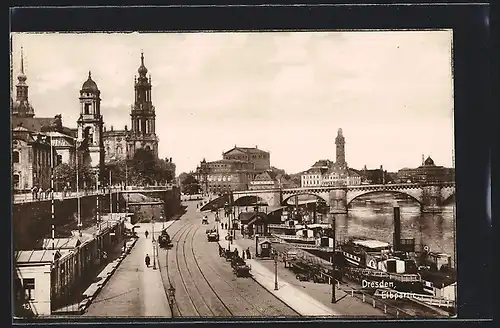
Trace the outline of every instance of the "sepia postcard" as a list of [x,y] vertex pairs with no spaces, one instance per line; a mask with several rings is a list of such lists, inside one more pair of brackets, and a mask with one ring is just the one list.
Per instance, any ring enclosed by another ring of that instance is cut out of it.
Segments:
[[13,317],[20,318],[70,317],[80,321],[82,317],[241,318],[309,317],[383,319],[447,318],[456,316],[455,192],[452,51],[452,30],[343,30],[319,32],[73,33],[11,33],[11,93],[13,246]]

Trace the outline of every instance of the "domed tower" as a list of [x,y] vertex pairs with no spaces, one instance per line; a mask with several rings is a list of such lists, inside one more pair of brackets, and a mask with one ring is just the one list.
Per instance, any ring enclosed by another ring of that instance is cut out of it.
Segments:
[[90,165],[96,170],[102,170],[104,163],[104,145],[102,136],[103,134],[103,119],[100,110],[100,101],[101,103],[100,92],[96,84],[92,79],[90,70],[89,72],[88,79],[84,82],[80,91],[80,115],[77,122],[78,128],[78,140],[83,142],[83,144],[87,150],[89,156],[87,157]]
[[152,103],[151,92],[151,76],[147,77],[148,70],[145,66],[144,61],[144,55],[141,51],[141,64],[138,70],[139,76],[134,78],[135,100],[131,110],[132,137],[130,147],[130,156],[133,156],[136,150],[141,148],[152,150],[156,157],[158,156],[158,139],[155,133],[155,108]]
[[16,85],[16,101],[12,101],[12,115],[19,117],[34,117],[35,113],[34,114],[34,109],[31,105],[28,100],[28,86],[26,82],[27,78],[24,71],[24,67],[23,48],[21,48],[21,70],[18,76],[17,75],[18,82]]
[[345,139],[341,128],[338,129],[338,134],[335,140],[336,146],[336,164],[340,166],[344,166],[346,165],[345,156]]

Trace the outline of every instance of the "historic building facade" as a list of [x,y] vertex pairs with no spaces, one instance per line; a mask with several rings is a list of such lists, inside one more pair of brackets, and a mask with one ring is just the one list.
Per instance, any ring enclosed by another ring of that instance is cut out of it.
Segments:
[[303,187],[355,185],[361,184],[362,177],[358,172],[348,167],[345,157],[345,138],[343,135],[342,129],[339,129],[335,140],[336,146],[336,162],[333,162],[327,159],[325,160],[320,160],[313,164],[312,167],[301,175],[301,186]]
[[147,76],[148,71],[144,64],[144,56],[141,52],[141,64],[138,70],[139,76],[134,78],[134,88],[135,92],[134,99],[134,103],[131,107],[130,118],[131,116],[131,128],[126,127],[122,130],[116,130],[112,128],[103,130],[105,153],[105,162],[116,160],[132,159],[137,149],[147,149],[152,151],[157,158],[158,156],[158,144],[159,140],[156,134],[155,107],[153,106],[151,92],[152,86],[151,75]]
[[100,107],[101,98],[100,97],[100,91],[95,83],[92,79],[90,70],[87,80],[84,82],[80,91],[80,115],[77,121],[77,139],[82,142],[82,147],[86,149],[87,155],[84,159],[84,164],[89,165],[97,172],[103,169],[104,161],[103,123],[103,118],[101,114]]
[[455,175],[454,168],[448,168],[441,166],[436,166],[433,160],[429,155],[424,162],[422,154],[422,163],[419,167],[415,168],[403,168],[398,171],[398,182],[406,183],[410,182],[411,183],[439,182],[451,182],[455,181]]
[[223,159],[228,160],[237,160],[249,162],[254,164],[255,173],[260,173],[270,169],[270,153],[266,151],[258,149],[258,147],[253,148],[245,147],[237,147],[236,144],[233,148],[227,151],[222,154]]
[[248,190],[251,182],[257,175],[270,169],[270,153],[263,150],[258,149],[258,147],[252,148],[235,146],[235,147],[221,154],[224,159],[211,162],[202,161],[196,170],[195,175],[205,193],[214,193],[218,194],[231,191]]
[[17,127],[12,130],[12,186],[14,191],[22,191],[27,192],[36,186],[45,190],[50,187],[51,152],[50,139],[46,136],[29,130],[23,127]]
[[[17,77],[16,92],[16,100],[11,99],[12,148],[12,186],[15,192],[27,191],[36,186],[45,189],[50,187],[50,169],[61,163],[71,163],[74,159],[75,132],[62,125],[62,116],[58,114],[53,117],[35,117],[35,110],[29,100],[29,88],[24,68],[23,52],[21,48],[21,69]],[[52,159],[51,156],[51,144],[52,146]]]

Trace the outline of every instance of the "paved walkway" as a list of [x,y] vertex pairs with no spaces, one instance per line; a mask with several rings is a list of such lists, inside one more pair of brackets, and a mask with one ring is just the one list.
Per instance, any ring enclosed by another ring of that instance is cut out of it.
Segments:
[[[303,316],[326,316],[339,315],[339,314],[307,294],[299,290],[294,286],[283,280],[278,277],[278,290],[274,290],[275,284],[275,274],[260,263],[260,260],[253,259],[245,260],[251,267],[251,272],[255,280],[274,295]],[[220,245],[226,248],[228,243],[225,239],[228,231],[220,228],[219,225]],[[241,256],[241,250],[248,248],[246,247],[234,239],[231,249],[237,248]]]
[[[130,253],[123,261],[92,303],[84,315],[87,316],[108,316],[112,317],[133,316],[140,317],[144,316],[167,317],[171,317],[170,311],[165,291],[163,286],[159,269],[154,270],[152,266],[152,260],[150,267],[146,267],[144,260],[146,253],[152,258],[152,242],[151,233],[152,227],[149,222],[148,224],[137,224],[140,226],[136,230],[139,236],[137,243]],[[155,235],[158,235],[164,223],[155,223]],[[146,239],[144,233],[147,229],[151,234]],[[165,223],[166,228],[175,221],[170,221]]]
[[[343,290],[347,286],[341,286],[342,289],[336,289],[337,303],[331,303],[331,285],[297,280],[294,273],[288,269],[284,269],[282,262],[278,262],[278,279],[279,289],[275,297],[279,297],[279,292],[283,287],[293,291],[286,296],[289,300],[281,299],[298,312],[302,314],[300,309],[306,301],[316,305],[307,310],[312,315],[333,315],[349,317],[382,317],[386,316],[381,310],[372,306],[371,303],[366,303],[355,297],[351,297],[350,293]],[[256,281],[272,293],[274,292],[274,260],[263,260],[254,258],[250,260],[246,260],[252,267],[251,271]],[[231,249],[237,248],[241,255],[241,250],[249,248],[253,257],[255,257],[255,240],[242,237],[239,231],[235,231],[237,239],[232,242]],[[221,235],[222,233],[220,244],[223,248],[228,248],[228,241],[224,240],[227,230],[218,229]],[[213,215],[208,218],[211,224],[213,219]],[[318,314],[325,311],[329,311],[329,314]],[[227,221],[227,218],[222,218],[223,223]]]

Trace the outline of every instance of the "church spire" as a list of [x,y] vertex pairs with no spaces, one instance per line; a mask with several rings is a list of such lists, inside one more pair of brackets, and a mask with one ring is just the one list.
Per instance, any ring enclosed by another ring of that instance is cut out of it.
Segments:
[[139,76],[142,77],[146,77],[146,75],[148,71],[144,64],[144,54],[142,50],[141,51],[141,64],[138,70]]
[[27,80],[27,76],[25,75],[24,68],[24,60],[23,51],[23,47],[21,47],[21,69],[20,73],[17,78],[18,78],[19,84],[20,85],[25,84],[26,80]]

